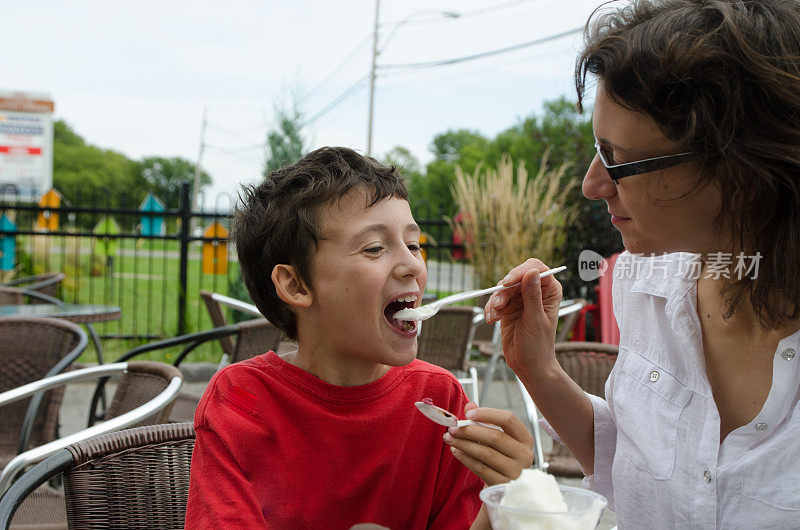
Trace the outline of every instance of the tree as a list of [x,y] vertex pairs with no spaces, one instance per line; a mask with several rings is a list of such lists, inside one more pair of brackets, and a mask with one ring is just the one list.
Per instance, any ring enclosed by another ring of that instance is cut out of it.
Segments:
[[413,209],[414,205],[413,197],[423,196],[422,187],[424,186],[422,169],[419,161],[407,148],[400,146],[396,146],[383,156],[383,163],[394,166],[399,170],[405,179],[411,200]]
[[477,168],[478,164],[485,160],[485,156],[491,141],[475,131],[461,129],[448,131],[434,137],[430,149],[434,155],[435,159],[427,165],[425,174],[420,177],[413,190],[414,196],[412,202],[421,202],[427,204],[427,209],[437,218],[440,212],[446,215],[455,215],[457,209],[450,190],[455,178],[455,169],[458,165],[466,172],[471,173]]
[[[141,167],[139,163],[116,151],[103,149],[89,144],[63,120],[57,120],[54,124],[53,185],[62,195],[68,204],[119,207],[130,206],[130,201],[143,198],[145,192],[142,188]],[[79,224],[87,216],[79,216]]]
[[[458,167],[464,174],[474,174],[480,163],[484,167],[497,167],[504,156],[509,156],[517,163],[523,162],[527,168],[539,168],[547,152],[549,167],[561,167],[564,163],[569,164],[561,177],[565,186],[569,180],[582,178],[595,155],[590,113],[580,115],[571,101],[563,97],[546,103],[542,113],[532,114],[490,139],[470,130],[450,130],[435,137],[430,148],[435,157],[411,186],[412,204],[438,205],[438,210],[451,217],[459,210],[451,192]],[[567,264],[576,264],[581,250],[592,249],[605,256],[622,249],[620,234],[608,222],[605,204],[601,201],[589,201],[583,196],[579,187],[573,187],[564,201],[566,206],[575,206],[578,210],[578,218],[565,233],[562,256]],[[564,286],[565,297],[594,296],[576,274],[567,273],[558,278]],[[439,217],[417,209],[412,210],[415,216],[421,218]],[[427,212],[437,212],[437,208],[428,206]]]
[[[146,189],[162,200],[167,208],[173,209],[180,207],[180,190],[182,181],[194,182],[196,165],[188,160],[178,157],[147,157],[141,163],[141,176]],[[213,181],[208,173],[201,170],[200,174],[198,194]]]
[[275,104],[275,127],[267,131],[267,150],[265,160],[264,176],[275,170],[298,161],[306,152],[306,147],[302,132],[303,126],[303,115],[295,101],[289,107]]
[[415,199],[439,204],[444,213],[452,215],[456,208],[450,189],[455,179],[456,166],[466,173],[473,173],[480,164],[495,168],[505,154],[511,156],[513,160],[525,163],[527,167],[539,167],[547,150],[549,164],[553,167],[558,167],[567,162],[572,165],[568,177],[582,175],[594,156],[592,129],[590,119],[579,114],[572,102],[563,97],[544,104],[544,112],[540,115],[532,114],[490,139],[477,132],[464,129],[448,131],[435,137],[430,148],[435,158],[428,166],[421,180],[423,184],[414,189]]

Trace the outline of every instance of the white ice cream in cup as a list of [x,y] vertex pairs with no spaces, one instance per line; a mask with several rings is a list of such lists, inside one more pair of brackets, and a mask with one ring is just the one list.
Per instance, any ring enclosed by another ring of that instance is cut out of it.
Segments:
[[596,528],[607,502],[602,495],[581,488],[559,485],[552,476],[535,469],[524,470],[519,478],[508,483],[488,487],[481,491],[480,497],[486,506],[493,530],[590,530]]

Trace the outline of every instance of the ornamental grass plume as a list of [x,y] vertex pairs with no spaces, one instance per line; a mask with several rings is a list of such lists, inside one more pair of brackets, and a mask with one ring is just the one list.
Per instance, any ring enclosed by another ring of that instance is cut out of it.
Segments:
[[495,171],[479,165],[471,176],[456,166],[456,178],[451,191],[463,215],[460,223],[449,221],[453,230],[462,230],[469,260],[480,288],[492,286],[512,268],[530,257],[536,257],[551,267],[560,265],[563,258],[561,250],[566,238],[565,229],[577,218],[577,207],[568,203],[568,195],[578,182],[574,177],[567,177],[568,163],[554,169],[548,167],[546,153],[537,173],[529,177],[524,162],[518,163],[515,170],[511,157],[507,154],[502,157]]

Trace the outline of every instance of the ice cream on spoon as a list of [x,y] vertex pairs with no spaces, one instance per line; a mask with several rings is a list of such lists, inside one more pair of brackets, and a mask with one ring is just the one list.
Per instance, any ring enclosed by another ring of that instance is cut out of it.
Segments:
[[[485,289],[468,291],[455,294],[416,308],[405,308],[393,314],[391,318],[401,321],[420,321],[428,319],[434,316],[444,306],[463,301],[517,286],[519,283],[510,285],[500,285]],[[567,266],[561,266],[540,273],[540,277],[546,277],[565,270]]]

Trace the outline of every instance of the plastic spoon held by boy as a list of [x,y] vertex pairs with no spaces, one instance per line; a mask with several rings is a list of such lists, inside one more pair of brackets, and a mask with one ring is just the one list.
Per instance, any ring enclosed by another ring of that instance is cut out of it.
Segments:
[[[519,285],[519,282],[511,285],[500,285],[485,289],[467,291],[449,296],[417,308],[409,308],[403,309],[395,313],[391,318],[401,321],[419,321],[426,320],[434,316],[442,307],[502,290],[511,288]],[[552,275],[565,270],[567,266],[561,266],[540,273],[540,277],[544,277]]]

